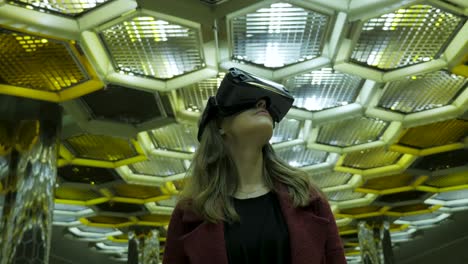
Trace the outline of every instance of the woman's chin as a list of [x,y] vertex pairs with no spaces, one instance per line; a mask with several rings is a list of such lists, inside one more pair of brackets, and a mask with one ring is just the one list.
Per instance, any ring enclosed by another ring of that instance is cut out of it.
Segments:
[[252,132],[251,136],[256,138],[256,142],[260,143],[262,146],[268,143],[271,138],[273,134],[273,126],[270,124],[265,124],[264,126],[260,126],[255,132]]

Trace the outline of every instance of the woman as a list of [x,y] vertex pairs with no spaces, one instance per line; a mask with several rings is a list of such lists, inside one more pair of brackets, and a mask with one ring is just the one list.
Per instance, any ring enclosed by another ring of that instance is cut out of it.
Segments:
[[333,215],[327,202],[318,189],[309,183],[305,173],[290,166],[278,158],[269,143],[275,122],[279,122],[292,105],[292,100],[286,90],[278,85],[248,74],[237,69],[231,69],[222,82],[216,96],[210,98],[204,112],[199,129],[200,146],[195,154],[189,173],[191,177],[181,195],[181,199],[173,213],[168,231],[163,264],[198,264],[213,263],[220,264],[249,263],[253,264],[264,263],[278,264],[282,263],[303,264],[317,263],[338,264],[346,263],[343,250]]

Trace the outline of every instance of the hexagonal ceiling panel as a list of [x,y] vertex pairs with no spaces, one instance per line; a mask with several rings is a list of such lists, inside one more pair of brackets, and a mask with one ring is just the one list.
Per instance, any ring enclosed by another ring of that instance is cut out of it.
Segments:
[[351,180],[352,176],[352,174],[350,173],[338,172],[319,172],[315,173],[310,173],[310,177],[314,183],[316,183],[321,189],[337,186],[341,186],[347,183]]
[[121,179],[113,170],[95,167],[79,166],[70,165],[59,168],[57,173],[60,178],[67,182],[71,182],[89,184],[102,184],[107,183]]
[[287,79],[284,83],[285,85],[295,98],[294,105],[296,107],[305,109],[309,111],[318,111],[335,107],[349,104],[355,101],[364,82],[363,78],[353,75],[338,72],[331,68],[321,68],[321,69],[298,75]]
[[195,151],[198,145],[197,134],[197,127],[193,125],[179,124],[172,124],[165,127],[153,130],[148,132],[148,134],[153,144],[155,149],[160,149],[190,153]]
[[95,71],[90,67],[86,57],[82,54],[81,49],[77,42],[73,40],[65,40],[40,34],[24,32],[1,27],[0,30],[0,42],[3,43],[0,53],[1,62],[0,67],[0,93],[56,102],[68,100],[102,88],[103,84],[97,78]]
[[204,109],[209,97],[215,95],[220,84],[225,74],[220,72],[217,77],[213,78],[209,78],[186,87],[176,90],[183,103],[184,110],[196,112],[200,112]]
[[323,14],[284,2],[280,2],[267,5],[256,10],[230,19],[230,24],[232,47],[232,58],[236,60],[247,62],[271,68],[281,67],[317,57],[321,54],[323,46],[322,40],[329,25],[330,17]]
[[145,209],[143,206],[139,205],[126,203],[112,202],[106,202],[108,203],[103,203],[96,205],[96,207],[101,214],[104,213],[119,213],[119,214],[123,213],[124,215],[135,214],[140,213],[145,211]]
[[296,139],[298,139],[300,131],[301,127],[302,129],[303,122],[302,122],[298,120],[285,118],[278,124],[276,126],[273,131],[273,134],[270,143],[273,144],[290,141]]
[[[170,108],[166,110],[164,107],[162,99],[168,100],[165,98],[161,98],[159,94],[147,92],[116,85],[109,84],[102,90],[83,96],[82,100],[94,119],[109,120],[116,122],[128,123],[133,125],[137,125],[162,116],[167,116],[167,112],[171,112]],[[112,102],[110,104],[105,102]]]
[[112,168],[144,160],[147,160],[138,142],[129,138],[117,137],[106,135],[98,135],[85,133],[81,134],[72,135],[64,139],[60,150],[61,160],[59,160],[59,165],[75,164],[80,165],[84,165],[98,167]]
[[[381,120],[363,117],[357,117],[359,118],[354,118],[322,125],[318,128],[320,129],[317,139],[316,138],[317,143],[341,147],[347,147],[372,142],[380,139],[385,129],[388,127],[389,123]],[[346,134],[342,132],[346,130]]]
[[59,186],[55,191],[55,195],[56,199],[62,200],[77,201],[81,201],[85,202],[88,201],[95,200],[102,197],[102,195],[92,189],[90,189],[84,186],[69,186],[65,185],[63,186]]
[[176,174],[182,173],[186,171],[186,167],[184,161],[184,160],[167,157],[150,157],[149,161],[144,161],[128,165],[129,167],[134,174],[162,177],[170,176]]
[[443,10],[431,5],[419,4],[397,10],[368,20],[362,26],[360,35],[352,54],[351,57],[354,61],[385,70],[398,68],[432,60],[440,56],[442,48],[460,27],[463,20],[460,16]]
[[437,71],[420,75],[409,76],[403,79],[387,83],[384,93],[379,101],[378,106],[389,110],[407,114],[441,107],[451,103],[467,86],[468,81],[466,78],[444,71]]
[[61,14],[74,17],[81,15],[86,12],[102,5],[112,0],[83,0],[61,1],[49,1],[25,0],[14,0],[8,2],[19,5],[24,7],[30,9]]
[[369,149],[363,151],[352,153],[347,154],[343,162],[343,166],[348,167],[362,169],[368,169],[385,166],[391,165],[396,163],[402,156],[402,154],[397,152],[387,151],[382,147],[377,148]]
[[415,164],[415,168],[423,170],[434,171],[452,168],[462,166],[466,166],[468,163],[467,156],[468,158],[468,149],[460,149],[462,150],[457,150],[449,152],[445,152],[427,156],[421,159]]
[[323,151],[315,151],[307,148],[303,145],[298,145],[290,147],[284,148],[277,151],[278,156],[280,157],[290,165],[296,167],[303,167],[318,164],[325,162],[328,155],[328,153]]
[[468,120],[456,119],[455,120],[451,120],[434,123],[418,127],[412,128],[403,135],[399,142],[399,144],[412,147],[421,149],[434,147],[446,145],[462,141],[468,133]]
[[141,76],[160,79],[169,79],[201,68],[205,66],[201,50],[201,46],[199,34],[195,29],[174,23],[158,17],[140,15],[114,25],[101,31],[100,35],[112,59],[116,71],[131,75]]
[[[133,148],[129,140],[122,139],[102,136],[98,135],[82,135],[78,136],[72,137],[66,140],[66,145],[75,155],[79,157],[99,160],[114,161],[122,160],[137,155],[137,152]],[[102,148],[107,145],[109,149]]]
[[[3,64],[2,73],[2,79],[8,84],[15,86],[20,86],[38,90],[53,91],[58,91],[67,89],[82,82],[89,80],[88,74],[83,70],[81,65],[77,64],[76,60],[70,52],[67,42],[58,41],[53,39],[12,31],[5,29],[0,29],[0,39],[5,45],[2,53],[3,61],[16,64],[16,67],[5,67],[9,64]],[[49,58],[47,64],[44,64],[44,58]],[[53,54],[58,57],[55,59],[50,59]],[[39,76],[50,77],[48,78],[42,78]]]

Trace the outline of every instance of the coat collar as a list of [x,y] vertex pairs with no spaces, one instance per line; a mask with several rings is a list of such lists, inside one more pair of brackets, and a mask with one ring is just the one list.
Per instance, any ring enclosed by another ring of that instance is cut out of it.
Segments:
[[[318,196],[311,197],[311,201],[308,206],[301,208],[295,208],[290,198],[286,187],[282,185],[275,192],[278,198],[283,215],[288,227],[291,251],[291,264],[302,264],[317,263],[317,259],[323,257],[324,242],[326,239],[326,232],[329,220],[321,217],[316,214],[320,211],[321,202]],[[198,224],[196,228],[181,237],[184,247],[186,253],[190,259],[191,263],[207,263],[228,264],[224,234],[224,223],[215,224],[206,222],[199,216],[188,210],[184,212],[182,221],[186,225],[193,225]]]

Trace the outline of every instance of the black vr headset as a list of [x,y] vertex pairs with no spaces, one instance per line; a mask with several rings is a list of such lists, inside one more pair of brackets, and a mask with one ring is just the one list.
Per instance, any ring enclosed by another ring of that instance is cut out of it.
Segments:
[[226,117],[243,111],[255,107],[256,103],[261,99],[265,99],[267,103],[267,110],[270,114],[274,122],[280,122],[292,106],[294,99],[286,88],[282,85],[276,83],[253,75],[236,68],[231,68],[225,76],[218,89],[216,96],[211,96],[208,101],[203,113],[199,124],[198,139],[200,141],[205,127],[210,120],[217,117]]

